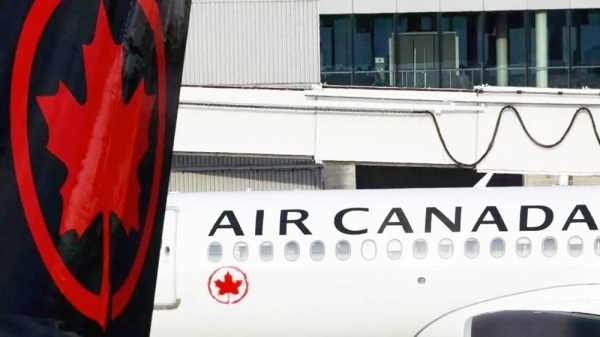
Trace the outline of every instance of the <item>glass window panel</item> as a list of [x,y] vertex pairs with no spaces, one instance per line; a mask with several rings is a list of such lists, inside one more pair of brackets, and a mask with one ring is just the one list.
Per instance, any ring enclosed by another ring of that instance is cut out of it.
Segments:
[[325,247],[323,242],[319,241],[314,241],[311,245],[310,250],[310,254],[312,259],[316,261],[320,261],[324,258],[325,254]]
[[[524,20],[524,12],[520,11],[512,11],[508,12],[485,12],[486,17],[485,20],[486,24],[484,38],[484,60],[486,68],[492,68],[501,67],[504,60],[509,67],[525,67],[525,56],[526,38]],[[503,42],[506,41],[506,46]]]
[[600,10],[596,9],[571,10],[571,46],[570,50],[572,57],[572,64],[575,66],[589,66],[600,65]]
[[[533,11],[528,13],[529,17],[530,33],[530,49],[529,53],[530,67],[568,67],[568,43],[567,14],[567,10],[553,10],[551,11]],[[537,41],[538,33],[542,36],[546,37],[543,42]],[[545,59],[541,59],[538,63],[538,57],[545,57]]]
[[532,250],[532,247],[531,242],[528,238],[524,237],[522,237],[517,240],[516,245],[517,256],[524,258],[529,256]]
[[219,262],[221,259],[223,254],[222,252],[222,248],[221,244],[217,242],[214,242],[209,245],[208,254],[209,261],[214,262]]
[[389,70],[390,53],[389,52],[390,40],[393,36],[393,15],[389,14],[379,15],[368,15],[361,14],[355,15],[354,38],[354,67],[355,71],[382,71]]
[[396,260],[400,258],[402,254],[402,245],[400,240],[396,239],[393,239],[388,242],[387,249],[387,253],[389,258],[393,260]]
[[298,243],[294,241],[289,241],[291,242],[286,243],[284,250],[284,254],[287,260],[292,261],[296,261],[299,257],[299,247]]
[[529,69],[529,86],[537,86],[538,80],[538,73],[543,73],[542,78],[547,77],[547,86],[541,85],[538,87],[561,88],[569,88],[568,74],[568,70],[566,68],[536,69]]
[[273,250],[273,245],[271,242],[265,241],[259,246],[259,255],[262,261],[271,261],[273,258],[274,253]]
[[480,249],[478,240],[474,238],[470,238],[466,240],[465,245],[465,255],[469,258],[474,258],[478,256],[479,252]]
[[367,260],[371,260],[375,258],[377,253],[377,246],[376,244],[373,240],[370,239],[363,241],[361,249],[361,251],[363,258]]
[[443,53],[442,66],[443,69],[469,69],[481,67],[481,35],[482,29],[480,17],[481,13],[448,13],[443,15],[442,20],[442,30],[443,34],[442,43],[442,49]]
[[482,52],[481,50],[483,29],[481,20],[482,14],[478,13],[444,13],[442,17],[442,87],[447,88],[472,89],[476,85],[482,84],[481,79]]
[[552,11],[533,11],[528,13],[530,29],[530,39],[529,52],[530,68],[528,84],[536,87],[569,88],[567,67],[569,62],[568,59],[568,43],[567,12],[563,10],[554,10]]
[[[508,83],[503,85],[514,86],[526,86],[526,71],[524,67],[520,69],[512,69],[508,70],[504,69],[487,69],[484,73],[484,84],[493,85],[499,85],[502,83]],[[506,75],[508,78],[506,79]]]
[[340,261],[345,261],[350,257],[351,253],[351,249],[350,244],[348,241],[344,240],[340,240],[336,245],[336,255]]
[[394,80],[394,86],[403,87],[430,88],[434,88],[438,87],[439,79],[439,74],[438,70],[418,70],[400,70],[396,72],[396,76]]
[[442,69],[442,88],[467,89],[472,89],[474,86],[482,84],[481,75],[482,73],[480,69]]
[[586,67],[584,68],[572,68],[571,75],[571,88],[578,88],[587,87],[596,89],[600,88],[600,67]]
[[351,23],[349,15],[322,15],[320,18],[320,40],[321,72],[336,72],[351,71]]
[[555,239],[551,237],[544,239],[542,245],[542,250],[543,254],[547,257],[553,257],[557,252],[557,243]]
[[356,72],[354,73],[352,85],[359,86],[393,86],[394,84],[390,78],[390,71],[372,71],[370,72]]
[[484,64],[487,69],[494,68],[495,75],[488,71],[484,75],[484,83],[492,85],[505,86],[509,85],[524,86],[526,73],[524,69],[520,73],[516,73],[508,68],[525,68],[526,62],[526,35],[524,17],[524,12],[520,11],[512,11],[508,12],[485,12],[485,27],[483,43],[484,55]]
[[397,76],[393,78],[395,86],[408,87],[439,87],[440,81],[438,70],[439,66],[439,41],[437,31],[437,14],[431,13],[421,14],[403,14],[399,15],[396,28],[396,37],[393,41],[394,45],[390,54],[391,63],[397,65],[392,70],[397,72]]
[[350,73],[321,73],[321,82],[325,84],[334,85],[351,85],[352,83],[352,74]]
[[575,236],[571,238],[570,239],[568,243],[568,251],[571,256],[575,257],[579,257],[583,252],[583,241],[581,237]]
[[490,252],[493,257],[498,258],[502,257],[505,253],[505,241],[500,238],[496,238],[492,240],[490,247]]
[[249,251],[248,246],[245,242],[237,242],[234,246],[234,250],[233,254],[235,260],[241,262],[246,261],[249,255]]
[[453,242],[453,241],[447,238],[446,239],[442,239],[439,244],[439,249],[438,247],[440,257],[447,259],[453,256],[454,249]]
[[418,239],[414,241],[413,246],[413,255],[418,259],[423,259],[427,256],[428,252],[428,248],[427,243],[424,239]]

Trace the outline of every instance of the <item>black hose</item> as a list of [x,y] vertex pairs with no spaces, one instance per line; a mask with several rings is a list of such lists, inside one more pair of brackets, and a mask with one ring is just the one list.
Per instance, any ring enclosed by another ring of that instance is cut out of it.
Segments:
[[515,113],[523,130],[524,130],[528,138],[536,145],[543,148],[552,148],[557,146],[562,143],[571,129],[577,116],[581,113],[585,113],[590,117],[594,133],[599,146],[600,144],[600,136],[598,132],[594,118],[589,109],[585,107],[581,107],[574,113],[569,125],[559,140],[551,144],[544,144],[533,138],[523,121],[519,111],[511,105],[508,105],[503,107],[498,116],[492,138],[485,152],[478,160],[471,164],[467,164],[459,161],[449,151],[441,131],[435,114],[430,111],[417,111],[416,113],[426,114],[432,117],[439,138],[446,153],[457,166],[467,168],[473,168],[480,163],[488,156],[495,142],[499,128],[501,119],[505,111],[509,110]]

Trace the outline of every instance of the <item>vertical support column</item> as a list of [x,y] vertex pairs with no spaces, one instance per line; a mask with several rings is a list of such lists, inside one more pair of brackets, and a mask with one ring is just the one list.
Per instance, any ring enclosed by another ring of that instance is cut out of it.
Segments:
[[[438,76],[437,87],[440,88],[444,87],[443,82],[443,70],[442,72],[443,65],[444,41],[443,37],[442,22],[442,14],[441,12],[437,14],[437,36],[434,40],[437,40],[437,45],[436,47],[438,52],[435,58],[437,58]],[[451,87],[450,83],[448,87]]]
[[548,87],[548,45],[549,43],[548,38],[547,11],[540,11],[535,13],[536,49],[536,87]]
[[[396,45],[398,38],[397,34],[394,29],[394,31],[388,39],[389,53],[389,81],[390,86],[396,86],[397,66],[396,53],[397,49]],[[395,30],[395,25],[394,28]]]
[[497,80],[497,86],[508,86],[509,80],[508,82],[509,77],[508,66],[508,31],[507,12],[498,12],[498,17],[496,25],[496,46]]
[[567,9],[567,25],[566,23],[567,29],[567,48],[568,52],[567,61],[568,66],[567,71],[567,75],[568,83],[567,87],[570,88],[572,87],[572,78],[571,80],[572,72],[572,55],[571,51],[572,41],[572,13],[571,9]]

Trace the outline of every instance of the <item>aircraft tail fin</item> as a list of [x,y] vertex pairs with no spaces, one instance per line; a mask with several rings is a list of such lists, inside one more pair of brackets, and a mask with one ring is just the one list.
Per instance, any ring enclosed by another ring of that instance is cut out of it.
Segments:
[[0,96],[0,299],[0,336],[149,336],[161,239],[189,20],[191,0],[19,0],[0,3]]

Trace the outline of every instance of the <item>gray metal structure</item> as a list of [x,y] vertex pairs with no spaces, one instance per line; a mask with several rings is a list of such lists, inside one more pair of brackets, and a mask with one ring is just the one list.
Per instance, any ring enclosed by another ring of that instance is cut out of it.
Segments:
[[321,189],[323,185],[322,174],[323,166],[315,164],[311,159],[239,157],[219,156],[210,156],[176,153],[173,158],[169,188],[169,192],[208,192],[231,191],[245,191],[250,189],[255,191],[274,190],[310,190]]
[[318,0],[239,0],[233,1],[193,0],[192,5],[182,84],[183,86],[206,85],[312,84],[320,82],[319,23]]

